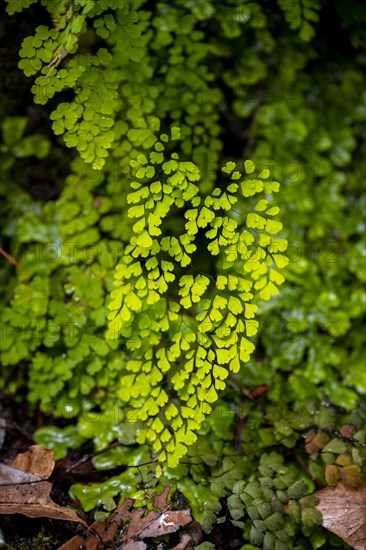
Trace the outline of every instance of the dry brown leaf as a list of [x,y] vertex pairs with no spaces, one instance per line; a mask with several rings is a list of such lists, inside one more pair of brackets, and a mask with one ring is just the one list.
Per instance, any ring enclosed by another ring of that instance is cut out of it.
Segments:
[[[130,499],[126,499],[104,522],[96,521],[89,528],[92,533],[96,533],[105,544],[112,542],[116,535],[119,527],[124,517],[129,517],[130,513],[127,508],[133,505],[134,501]],[[85,550],[97,550],[99,547],[99,543],[97,538],[89,535],[87,539],[80,535],[74,537],[61,546],[58,550],[79,550],[81,546]]]
[[41,445],[33,445],[28,448],[26,452],[18,454],[12,462],[11,465],[13,468],[27,472],[44,479],[48,479],[50,476],[55,466],[54,453],[52,449],[47,449]]
[[[46,517],[61,520],[71,521],[80,523],[87,527],[87,524],[77,515],[75,511],[57,505],[50,497],[50,492],[52,488],[52,484],[39,476],[4,464],[0,464],[0,514],[12,514],[16,513],[28,516],[33,518]],[[18,461],[16,458],[12,463],[18,463],[26,468],[34,466],[34,468],[44,474],[50,470],[51,463],[49,454],[42,453],[37,450],[22,454]],[[38,467],[35,459],[37,455],[41,461]]]
[[147,546],[144,542],[140,541],[132,541],[125,544],[121,544],[121,546],[119,548],[122,550],[146,550]]
[[319,500],[317,507],[323,516],[323,526],[334,533],[341,538],[356,550],[365,550],[366,546],[366,483],[356,489],[348,488],[340,481],[336,487],[328,487],[314,494]]
[[124,544],[120,546],[121,550],[146,550],[147,546],[144,542],[140,541],[133,541],[126,544]]
[[[167,499],[171,486],[167,486],[160,495],[155,495],[154,500],[154,507],[161,509],[160,513],[150,510],[145,516],[145,510],[140,508],[129,510],[133,505],[134,501],[127,498],[105,522],[95,521],[90,528],[92,532],[97,534],[104,544],[112,543],[122,522],[123,518],[128,518],[130,521],[125,535],[121,544],[121,548],[128,550],[144,550],[147,546],[142,540],[138,541],[137,538],[142,539],[146,537],[156,537],[175,532],[181,527],[191,522],[192,519],[188,510],[176,511],[168,511]],[[81,536],[75,536],[57,550],[77,550],[81,547],[85,550],[98,550],[98,540],[94,537],[88,536],[88,538]],[[187,537],[181,541],[186,546],[179,546],[179,548],[185,548],[188,543]],[[189,541],[193,539],[189,534]]]
[[156,537],[177,531],[180,527],[184,526],[192,521],[189,510],[176,511],[172,512],[168,510],[167,498],[171,487],[169,484],[160,495],[155,495],[154,500],[154,506],[160,509],[161,513],[157,513],[152,510],[145,515],[144,509],[135,509],[129,513],[130,521],[124,541],[126,544],[134,538]]
[[141,530],[139,534],[139,538],[152,537],[157,537],[176,532],[177,530],[191,522],[192,520],[189,510],[182,510],[180,511],[167,511],[160,514],[156,514],[156,517],[150,521],[148,525]]
[[154,499],[154,506],[160,510],[163,511],[167,508],[168,508],[167,500],[171,487],[171,485],[167,485],[164,489],[160,495],[155,494]]

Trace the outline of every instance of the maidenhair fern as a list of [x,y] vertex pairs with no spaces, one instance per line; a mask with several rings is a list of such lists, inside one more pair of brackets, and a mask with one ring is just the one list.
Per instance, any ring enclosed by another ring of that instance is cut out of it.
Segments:
[[[132,228],[133,233],[115,272],[115,290],[111,293],[108,339],[122,338],[131,355],[125,365],[126,373],[121,377],[117,394],[128,406],[131,419],[144,421],[145,427],[138,435],[138,442],[150,441],[160,461],[174,468],[189,446],[195,442],[197,431],[216,400],[230,372],[237,373],[241,365],[249,360],[255,344],[249,339],[257,333],[258,322],[254,318],[257,307],[252,301],[256,294],[265,301],[278,293],[277,286],[285,280],[278,270],[288,263],[283,253],[287,246],[286,240],[276,237],[283,225],[274,219],[280,209],[269,204],[271,193],[279,191],[279,183],[269,180],[269,170],[257,171],[253,161],[244,161],[244,176],[233,162],[228,162],[222,170],[223,176],[219,186],[205,196],[199,186],[200,172],[192,162],[180,161],[178,154],[165,151],[168,142],[179,138],[179,129],[172,127],[170,140],[164,132],[157,138],[146,128],[134,132],[146,138],[147,147],[154,143],[152,150],[131,161],[134,175],[127,201],[130,206],[128,216],[136,220]],[[212,256],[220,257],[221,267],[217,276],[198,271],[195,267],[198,240],[203,240]],[[170,232],[163,226],[172,212],[185,220],[183,230]],[[235,208],[239,196],[244,197],[248,212],[239,212]],[[154,131],[159,131],[159,122],[152,120]]]
[[[42,3],[52,19],[52,27],[37,25],[34,36],[26,37],[21,46],[19,68],[35,79],[32,89],[36,103],[44,105],[60,92],[63,98],[50,114],[53,132],[79,153],[83,169],[87,163],[103,177],[116,168],[118,182],[109,183],[108,194],[127,193],[113,215],[105,215],[112,206],[106,198],[92,197],[89,188],[95,185],[83,173],[71,175],[60,205],[62,211],[58,216],[57,242],[68,242],[77,232],[78,248],[98,241],[95,225],[100,219],[100,230],[114,236],[119,232],[121,208],[128,213],[114,278],[116,288],[111,295],[107,342],[100,337],[105,318],[101,297],[90,316],[98,342],[95,346],[84,339],[76,348],[63,329],[58,336],[67,342],[68,352],[60,357],[46,356],[39,349],[32,358],[35,373],[30,376],[31,399],[36,401],[42,372],[46,387],[52,379],[52,390],[46,394],[55,398],[75,378],[79,382],[67,391],[68,397],[87,396],[97,384],[99,395],[104,396],[107,388],[128,404],[129,418],[146,423],[137,440],[151,442],[161,462],[176,467],[204,420],[230,372],[237,373],[241,364],[247,362],[255,346],[251,339],[257,331],[255,298],[270,299],[284,279],[278,270],[286,264],[286,241],[276,236],[283,227],[275,218],[279,210],[270,203],[272,192],[278,191],[279,183],[269,181],[269,170],[257,170],[251,161],[244,161],[244,177],[233,161],[224,165],[222,178],[216,184],[221,141],[217,139],[220,97],[208,57],[226,55],[214,42],[207,42],[204,31],[198,29],[195,9],[158,4],[154,14],[141,8],[143,1],[131,4],[113,0],[67,0]],[[63,291],[77,295],[81,308],[94,308],[88,296],[83,304],[84,287],[79,283],[83,277],[78,266],[70,266]],[[42,306],[59,325],[64,324],[66,304],[56,304],[48,290]],[[91,257],[113,269],[115,262],[110,258],[110,243],[101,241],[102,259],[93,250]],[[102,295],[106,266],[90,269],[99,282],[94,285]],[[265,19],[260,9],[248,14],[251,27],[262,26]],[[199,265],[202,248],[212,257],[212,272]],[[90,204],[89,212],[79,219],[80,205],[66,206],[73,202]],[[205,12],[205,19],[222,20],[219,11]],[[22,5],[8,1],[8,12],[17,11]],[[95,354],[107,355],[108,371]],[[223,33],[231,37],[230,25],[223,27]],[[161,119],[165,125],[162,134],[158,135]],[[67,265],[75,260],[61,255]],[[71,99],[64,95],[67,90],[74,91]],[[30,350],[23,345],[22,359]],[[48,274],[56,266],[45,265]],[[56,380],[51,372],[63,372]],[[87,321],[80,315],[81,329]],[[82,53],[87,43],[88,56]],[[37,350],[38,341],[30,346]],[[57,342],[47,343],[52,349]]]
[[[136,126],[138,119],[153,112],[162,119],[170,117],[182,127],[182,151],[202,168],[207,166],[206,183],[212,183],[221,145],[216,137],[219,132],[217,105],[220,97],[209,84],[213,77],[203,62],[214,49],[203,42],[204,33],[194,30],[195,16],[183,16],[184,10],[170,7],[167,15],[163,4],[158,4],[159,14],[150,21],[151,13],[137,8],[144,2],[125,3],[117,0],[93,1],[47,2],[45,6],[53,20],[53,29],[43,25],[36,27],[35,34],[24,39],[21,50],[19,66],[27,76],[36,76],[32,90],[36,103],[44,105],[58,93],[73,90],[73,100],[60,102],[50,116],[54,133],[63,137],[65,144],[76,149],[83,160],[97,170],[102,169],[111,150],[133,156],[130,142],[121,143],[119,139]],[[84,55],[80,52],[83,42],[90,36],[94,42],[104,39],[103,47],[96,48],[95,54]],[[178,36],[173,52],[165,48],[172,40],[173,32]],[[15,9],[11,2],[8,11]],[[95,28],[88,30],[88,24]]]
[[299,29],[299,35],[302,40],[307,41],[311,40],[315,34],[315,30],[313,26],[314,22],[318,22],[319,18],[318,12],[321,6],[319,0],[293,0],[289,1],[285,0],[278,0],[279,5],[283,11],[290,28],[295,30]]

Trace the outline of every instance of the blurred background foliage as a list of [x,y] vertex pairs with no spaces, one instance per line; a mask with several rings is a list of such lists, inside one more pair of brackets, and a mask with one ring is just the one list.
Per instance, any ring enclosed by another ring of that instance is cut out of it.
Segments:
[[[48,2],[7,0],[7,14],[1,5],[1,136],[1,247],[20,263],[27,275],[1,258],[1,393],[48,414],[51,426],[38,429],[36,441],[55,448],[57,459],[91,439],[98,450],[117,440],[125,444],[94,459],[95,466],[102,469],[136,465],[154,460],[150,447],[136,444],[138,425],[127,421],[115,390],[127,354],[120,344],[104,339],[108,301],[114,269],[131,234],[132,221],[126,218],[130,160],[136,158],[141,144],[131,133],[141,118],[159,117],[164,128],[180,126],[182,139],[175,147],[182,159],[194,161],[201,171],[203,188],[208,192],[214,187],[219,167],[227,161],[241,162],[250,157],[282,184],[278,201],[289,245],[285,285],[271,302],[258,302],[260,327],[252,360],[230,379],[212,415],[206,420],[185,462],[156,481],[153,464],[128,469],[100,485],[72,487],[72,495],[100,517],[115,507],[118,500],[130,495],[141,506],[149,505],[152,490],[171,481],[189,500],[194,516],[208,533],[218,519],[233,521],[248,548],[347,548],[345,544],[321,528],[312,502],[304,500],[319,487],[341,480],[356,487],[365,471],[365,449],[354,440],[365,443],[365,358],[361,334],[365,305],[365,124],[366,4],[351,0],[293,0],[211,3],[198,0],[176,0],[170,3],[77,0]],[[219,274],[221,268],[203,253],[200,269]],[[269,510],[267,488],[278,508]],[[349,423],[353,440],[343,436]],[[172,228],[180,221],[171,217]]]

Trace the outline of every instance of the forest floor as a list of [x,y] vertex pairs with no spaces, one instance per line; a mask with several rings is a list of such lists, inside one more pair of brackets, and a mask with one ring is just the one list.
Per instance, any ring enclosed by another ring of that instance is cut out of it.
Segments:
[[[87,529],[78,523],[45,517],[28,517],[19,513],[8,514],[0,491],[0,525],[3,541],[0,547],[7,550],[57,550],[77,535],[84,536]],[[50,496],[53,502],[62,507],[72,507],[89,526],[94,522],[93,514],[84,512],[78,502],[72,500],[68,492],[72,483],[95,483],[103,481],[118,472],[110,470],[104,471],[96,470],[92,463],[93,449],[89,443],[77,449],[69,451],[66,457],[55,462],[55,466],[49,479],[52,484]],[[10,466],[15,459],[27,451],[34,443],[32,435],[36,429],[47,424],[47,419],[41,412],[31,416],[26,404],[21,404],[14,401],[5,401],[2,405],[0,420],[0,466],[4,464]],[[244,543],[241,530],[233,526],[230,520],[215,525],[210,535],[205,535],[196,522],[192,522],[198,540],[211,542],[217,550],[240,549]],[[175,533],[156,542],[146,544],[145,549],[168,550],[180,544],[181,537]],[[121,526],[112,542],[108,542],[99,548],[119,550],[122,546],[119,536],[126,527]],[[188,501],[177,491],[171,498],[176,508],[188,508]],[[82,546],[77,547],[69,543],[70,550],[74,549],[82,550]],[[192,548],[191,542],[185,548]],[[23,506],[19,503],[19,512]],[[136,545],[136,549],[144,547]],[[134,550],[131,545],[130,550]],[[89,546],[84,547],[88,550]]]

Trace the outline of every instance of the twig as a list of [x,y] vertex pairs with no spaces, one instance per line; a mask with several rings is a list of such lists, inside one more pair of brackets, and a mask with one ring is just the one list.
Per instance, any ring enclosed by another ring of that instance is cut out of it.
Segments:
[[291,452],[294,457],[296,461],[305,472],[310,479],[314,482],[318,489],[323,487],[319,480],[314,477],[311,473],[309,468],[305,461],[298,451],[294,448],[290,450],[292,451]]
[[[95,457],[100,455],[114,448],[124,445],[123,443],[119,442],[114,442],[106,447],[88,455],[82,458],[76,462],[71,466],[53,478],[50,478],[52,482],[56,481],[62,477],[75,469],[81,465]],[[157,461],[157,459],[155,459],[141,464],[135,465],[123,465],[115,468],[127,469],[132,468],[136,468],[138,469],[143,466],[151,464]],[[107,471],[102,469],[97,469],[96,471],[100,472]]]
[[[361,447],[366,448],[366,444],[359,440],[353,437],[348,437],[344,435],[336,430],[330,427],[321,427],[322,430],[338,437],[344,441],[360,445]],[[320,427],[316,425],[315,425],[313,426],[319,429]]]
[[25,270],[17,260],[9,254],[2,248],[0,246],[0,253],[22,273],[26,284],[29,288],[30,287],[29,280],[29,278]]

